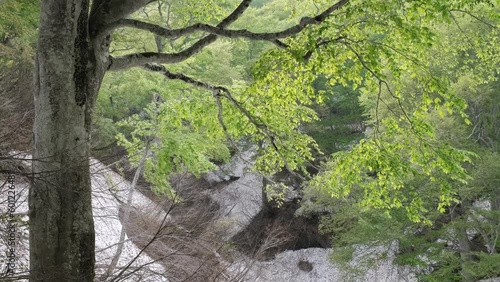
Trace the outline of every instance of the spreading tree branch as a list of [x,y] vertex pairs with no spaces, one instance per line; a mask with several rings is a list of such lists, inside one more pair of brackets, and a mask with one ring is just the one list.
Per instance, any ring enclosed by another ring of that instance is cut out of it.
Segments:
[[169,29],[153,24],[132,19],[123,19],[118,22],[121,26],[131,27],[152,32],[158,35],[169,38],[176,38],[193,33],[194,32],[201,31],[224,37],[233,38],[246,38],[256,40],[268,40],[268,41],[281,38],[285,38],[298,33],[304,29],[307,25],[320,23],[309,17],[305,17],[296,25],[283,31],[266,33],[257,33],[249,31],[245,29],[237,30],[226,29],[201,23],[197,23],[189,27],[178,29]]
[[275,40],[282,38],[285,38],[297,33],[304,29],[308,25],[312,23],[317,23],[311,18],[304,18],[304,20],[296,26],[283,31],[271,33],[256,33],[246,30],[231,30],[222,28],[222,27],[199,23],[184,28],[176,29],[170,29],[162,27],[162,26],[133,19],[122,19],[115,23],[117,26],[124,27],[130,27],[148,31],[162,37],[174,39],[191,34],[198,31],[229,38],[245,38],[255,40],[269,41],[283,48],[283,43]]
[[181,62],[186,60],[191,57],[216,40],[216,36],[208,36],[201,39],[186,49],[180,52],[171,54],[165,53],[146,52],[142,53],[136,53],[123,56],[117,58],[110,56],[110,64],[107,69],[113,71],[125,69],[133,67],[143,66],[149,63],[156,62],[166,64],[172,64]]
[[227,137],[229,136],[226,126],[222,119],[222,105],[219,98],[223,97],[227,99],[267,138],[276,152],[284,162],[286,169],[293,175],[303,180],[305,178],[296,173],[291,169],[287,160],[283,155],[277,144],[277,134],[270,129],[266,124],[253,115],[238,102],[232,95],[228,88],[221,86],[217,86],[197,80],[183,74],[170,72],[165,66],[157,64],[147,64],[143,67],[150,71],[162,73],[167,79],[176,80],[180,80],[192,85],[212,91],[216,100],[219,110],[219,121]]
[[115,23],[117,27],[119,26],[130,27],[148,31],[167,38],[177,38],[198,31],[202,31],[219,36],[231,38],[246,38],[256,40],[263,40],[272,41],[276,39],[289,37],[302,31],[309,25],[318,24],[322,22],[334,11],[340,8],[350,0],[341,0],[313,18],[309,17],[303,17],[298,24],[284,30],[276,32],[264,33],[256,33],[246,30],[229,30],[220,25],[216,26],[200,23],[195,24],[184,28],[176,29],[170,29],[157,25],[132,19],[121,19]]
[[[212,43],[217,39],[216,35],[211,34],[201,39],[188,48],[178,53],[173,54],[157,53],[142,53],[132,54],[116,58],[110,57],[110,64],[108,68],[110,70],[118,70],[138,66],[142,66],[148,63],[155,62],[165,63],[165,64],[182,62],[195,54],[205,47]],[[223,28],[228,26],[238,19],[249,6],[252,0],[243,0],[235,10],[218,24],[216,27]]]
[[233,38],[246,38],[254,40],[259,40],[270,41],[280,47],[285,47],[287,46],[278,39],[289,37],[299,33],[310,25],[318,24],[326,20],[328,16],[345,5],[350,0],[342,0],[331,6],[320,14],[314,17],[303,17],[298,24],[282,31],[270,33],[256,33],[245,30],[229,30],[224,28],[238,18],[248,6],[250,1],[243,1],[237,9],[229,16],[216,26],[198,23],[188,27],[180,29],[169,29],[156,25],[135,20],[127,19],[122,19],[117,22],[116,25],[128,26],[150,31],[155,34],[167,37],[176,37],[189,34],[196,31],[203,31],[211,34],[197,42],[190,47],[178,53],[169,54],[152,52],[131,54],[116,58],[111,58],[110,70],[118,70],[138,66],[142,66],[148,63],[157,63],[166,64],[177,63],[185,60],[192,56],[211,43],[216,40],[217,36]]

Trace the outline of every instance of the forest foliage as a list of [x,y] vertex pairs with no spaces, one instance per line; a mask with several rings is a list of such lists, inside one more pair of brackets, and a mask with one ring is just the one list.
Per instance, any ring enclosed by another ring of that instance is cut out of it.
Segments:
[[[495,1],[351,1],[321,24],[311,26],[300,34],[281,40],[288,48],[279,48],[267,41],[221,38],[195,56],[181,63],[169,66],[169,71],[225,90],[221,92],[191,85],[137,68],[106,74],[96,105],[93,148],[105,147],[117,140],[127,151],[131,162],[136,165],[145,147],[152,152],[145,166],[145,175],[157,192],[172,196],[169,178],[173,173],[187,170],[197,175],[215,168],[215,163],[227,161],[241,142],[250,142],[260,147],[255,169],[267,176],[286,170],[304,177],[302,206],[299,212],[304,215],[322,215],[322,231],[333,236],[333,259],[338,262],[349,259],[356,244],[387,244],[396,240],[399,244],[398,263],[422,268],[421,279],[425,281],[468,281],[499,276],[500,224],[500,168],[499,21],[499,4]],[[38,8],[32,1],[5,1],[0,4],[0,74],[8,73],[19,58],[30,62],[37,22]],[[197,22],[215,24],[234,8],[238,1],[161,0],[140,10],[132,16],[147,22],[160,22],[167,28],[178,28]],[[272,32],[289,28],[303,16],[314,14],[332,4],[328,1],[257,0],[231,28],[262,32]],[[135,51],[175,52],[204,36],[202,32],[174,39],[164,39],[136,29],[122,28],[113,34],[111,52],[117,56]],[[312,165],[320,167],[318,175],[310,175],[306,168]]]

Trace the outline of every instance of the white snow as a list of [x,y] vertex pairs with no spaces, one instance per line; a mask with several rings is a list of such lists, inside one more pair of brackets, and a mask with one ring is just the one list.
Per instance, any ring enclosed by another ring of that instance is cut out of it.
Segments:
[[[280,282],[342,282],[346,281],[367,282],[397,282],[402,281],[413,282],[418,280],[408,267],[395,266],[393,263],[394,256],[389,254],[386,259],[379,259],[374,264],[358,274],[351,273],[330,262],[328,258],[333,249],[313,248],[309,248],[293,251],[286,251],[277,255],[275,259],[263,262],[247,261],[242,260],[232,265],[229,270],[234,276],[243,273],[246,275],[236,281],[248,281],[263,282],[267,281]],[[387,247],[369,248],[359,247],[350,266],[356,266],[354,265],[367,255],[373,255],[374,252],[386,251]],[[298,266],[300,262],[305,263],[309,263],[312,267],[311,271],[303,270]]]
[[[93,191],[92,198],[96,236],[96,279],[107,269],[115,253],[122,226],[118,214],[121,203],[125,202],[126,196],[130,183],[114,172],[107,168],[97,160],[91,160],[92,187]],[[166,271],[161,264],[154,263],[144,252],[139,255],[140,251],[126,236],[123,251],[114,274],[120,272],[122,267],[135,260],[123,274],[125,277],[138,268],[142,268],[121,281],[149,281],[153,282],[168,281],[165,275]],[[28,231],[26,225],[19,225],[16,242],[17,270],[14,274],[18,275],[28,271],[29,260]],[[140,193],[134,193],[133,202],[133,207],[143,212],[156,213],[159,217],[165,214],[161,209]],[[28,184],[17,178],[15,185],[15,189],[18,196],[16,214],[26,214],[28,210],[27,200],[28,196]],[[0,196],[0,215],[7,215],[7,188],[2,188]],[[8,246],[3,241],[0,245],[0,254],[5,254]],[[2,255],[0,259],[0,264],[4,272],[6,265],[6,256]],[[5,222],[0,220],[1,231],[6,229]],[[28,216],[24,215],[21,220],[27,224]],[[2,232],[2,240],[6,239],[7,232]],[[1,183],[6,179],[0,179]]]
[[[94,221],[96,232],[96,265],[108,266],[115,254],[121,231],[122,225],[118,216],[121,203],[125,203],[129,189],[130,183],[124,179],[118,174],[107,168],[103,164],[96,160],[92,160],[91,165],[93,200]],[[118,266],[117,272],[137,256],[136,260],[130,267],[131,270],[146,264],[145,270],[124,281],[139,281],[139,276],[141,281],[168,281],[164,276],[156,273],[165,274],[165,269],[160,265],[155,263],[148,264],[153,260],[143,253],[139,255],[140,250],[125,236],[123,252],[117,266]],[[144,213],[155,214],[161,216],[165,214],[157,205],[153,203],[139,192],[133,193],[132,207]],[[96,267],[96,276],[103,273],[105,269]]]
[[223,240],[226,241],[243,229],[248,225],[254,216],[258,214],[262,207],[262,177],[255,173],[253,173],[249,170],[253,163],[252,158],[256,152],[253,151],[247,151],[236,155],[232,158],[231,162],[223,166],[216,174],[224,174],[223,178],[227,178],[230,176],[241,177],[237,180],[232,182],[221,189],[209,195],[220,205],[220,215],[218,222],[229,227],[224,231]]
[[[359,276],[354,276],[341,270],[330,262],[328,256],[333,249],[310,248],[293,251],[286,251],[277,255],[275,259],[265,262],[255,261],[243,256],[239,257],[234,263],[228,266],[226,277],[231,277],[232,281],[242,281],[305,282],[340,282],[347,281],[388,282],[407,281],[412,282],[417,280],[410,272],[409,268],[393,266],[395,245],[368,248],[361,246],[357,246],[352,265],[360,264],[362,258],[375,255],[384,252],[388,254],[386,259],[377,260],[374,266],[367,268],[365,273]],[[253,163],[251,160],[254,154],[252,151],[246,151],[240,156],[236,155],[232,158],[231,162],[219,170],[215,175],[234,175],[242,177],[210,195],[221,205],[221,216],[218,221],[229,221],[230,225],[224,240],[228,239],[243,229],[262,208],[262,177],[249,171]],[[313,269],[309,272],[300,269],[298,265],[300,261],[306,261],[312,264]]]

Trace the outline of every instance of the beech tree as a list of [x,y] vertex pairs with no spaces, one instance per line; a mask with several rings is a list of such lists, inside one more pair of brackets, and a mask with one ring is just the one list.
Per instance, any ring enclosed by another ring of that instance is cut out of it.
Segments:
[[[156,25],[127,18],[131,14],[152,2],[148,0],[132,1],[99,0],[91,2],[87,0],[62,1],[48,0],[42,2],[34,81],[35,118],[34,127],[33,173],[34,177],[29,199],[30,217],[30,281],[94,281],[94,231],[91,201],[91,191],[89,170],[90,136],[92,112],[105,72],[135,67],[141,67],[169,75],[168,69],[159,64],[173,64],[187,59],[215,41],[218,36],[246,38],[271,41],[279,45],[284,45],[278,40],[298,33],[310,25],[321,23],[332,13],[346,4],[347,0],[338,1],[312,18],[303,18],[300,23],[288,29],[274,33],[258,34],[243,30],[231,30],[227,28],[249,7],[250,0],[241,1],[234,11],[214,26],[201,23],[173,30]],[[208,33],[194,44],[177,53],[144,52],[115,57],[108,53],[114,29],[125,26],[144,29],[160,36],[174,38],[200,31]]]
[[[450,21],[450,12],[454,9],[473,9],[479,1],[410,1],[313,1],[317,6],[317,13],[299,19],[297,23],[285,29],[266,33],[251,32],[251,26],[244,29],[229,28],[244,14],[252,0],[238,1],[226,16],[222,5],[213,0],[184,2],[214,8],[216,16],[207,18],[207,22],[200,22],[173,29],[162,23],[153,23],[136,19],[132,14],[157,0],[76,0],[66,1],[44,0],[42,4],[34,79],[35,120],[34,126],[33,181],[29,196],[30,220],[30,281],[94,281],[94,230],[92,212],[89,166],[92,114],[104,75],[108,71],[117,71],[135,67],[158,73],[171,80],[178,80],[212,92],[213,102],[222,131],[229,137],[239,130],[244,134],[253,136],[254,141],[267,143],[257,164],[263,172],[271,174],[284,168],[290,171],[299,170],[304,163],[312,158],[311,150],[315,147],[311,137],[301,134],[299,127],[302,122],[315,119],[315,113],[306,106],[325,99],[313,90],[312,83],[318,74],[323,74],[334,84],[366,85],[368,91],[392,90],[402,85],[389,86],[386,81],[387,71],[397,79],[402,70],[412,70],[426,68],[417,59],[433,41],[433,22]],[[231,87],[211,84],[183,74],[170,71],[166,65],[180,63],[195,55],[221,37],[268,41],[278,47],[265,54],[255,67],[254,76],[255,82],[245,90],[234,93]],[[113,34],[119,28],[130,28],[147,32],[156,37],[174,40],[192,35],[199,40],[175,52],[150,51],[113,56],[109,52]],[[441,81],[429,78],[426,73],[416,72],[425,85],[422,106],[462,112],[465,104],[447,94]],[[400,185],[382,181],[370,188],[366,202],[381,206],[387,205],[398,206],[400,201],[397,192],[394,200],[387,200],[393,194],[383,189],[397,189]],[[452,156],[432,168],[453,167],[450,178],[465,178],[457,164],[468,159],[466,154],[447,147],[440,153]],[[409,116],[404,111],[386,123],[393,128],[411,128],[414,134],[425,136],[430,134],[427,126],[404,119]],[[418,219],[419,200],[415,198],[408,210],[413,219]],[[451,202],[451,192],[444,188],[438,199],[445,205]],[[241,121],[233,128],[228,128],[236,123],[225,123],[223,114],[229,114]],[[329,181],[326,174],[319,182],[335,186],[339,183]],[[393,95],[396,100],[405,98],[396,90]],[[428,92],[442,98],[438,100],[429,99]],[[382,167],[386,173],[391,170],[391,163]],[[347,174],[348,182],[353,182],[355,177]],[[401,116],[406,123],[396,126]],[[424,163],[426,158],[418,158],[418,164]],[[424,147],[432,158],[432,150]],[[335,196],[346,191],[334,191]],[[414,117],[420,123],[418,112]],[[373,162],[380,161],[376,155]]]

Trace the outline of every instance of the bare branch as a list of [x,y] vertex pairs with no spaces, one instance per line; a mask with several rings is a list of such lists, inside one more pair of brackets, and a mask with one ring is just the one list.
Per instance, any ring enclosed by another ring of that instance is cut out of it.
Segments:
[[113,282],[120,278],[128,268],[130,268],[135,261],[142,255],[150,245],[154,243],[154,242],[161,234],[166,227],[166,223],[168,219],[168,217],[174,206],[172,204],[165,213],[160,224],[160,226],[153,236],[148,242],[133,259],[129,261],[127,265],[124,266],[121,270],[111,281]]
[[[127,201],[125,206],[125,210],[122,221],[125,223],[129,221],[130,217],[133,197],[137,184],[139,178],[142,172],[147,157],[150,151],[150,142],[149,139],[146,143],[143,155],[135,172],[132,183],[129,187],[128,192]],[[125,227],[124,223],[121,230],[117,248],[110,264],[103,277],[104,280],[111,275],[114,271],[121,257],[125,243],[125,238],[126,234]]]
[[1,281],[5,282],[16,281],[27,280],[31,277],[27,274],[26,275],[22,275],[8,276],[4,277],[4,276],[1,277]]

